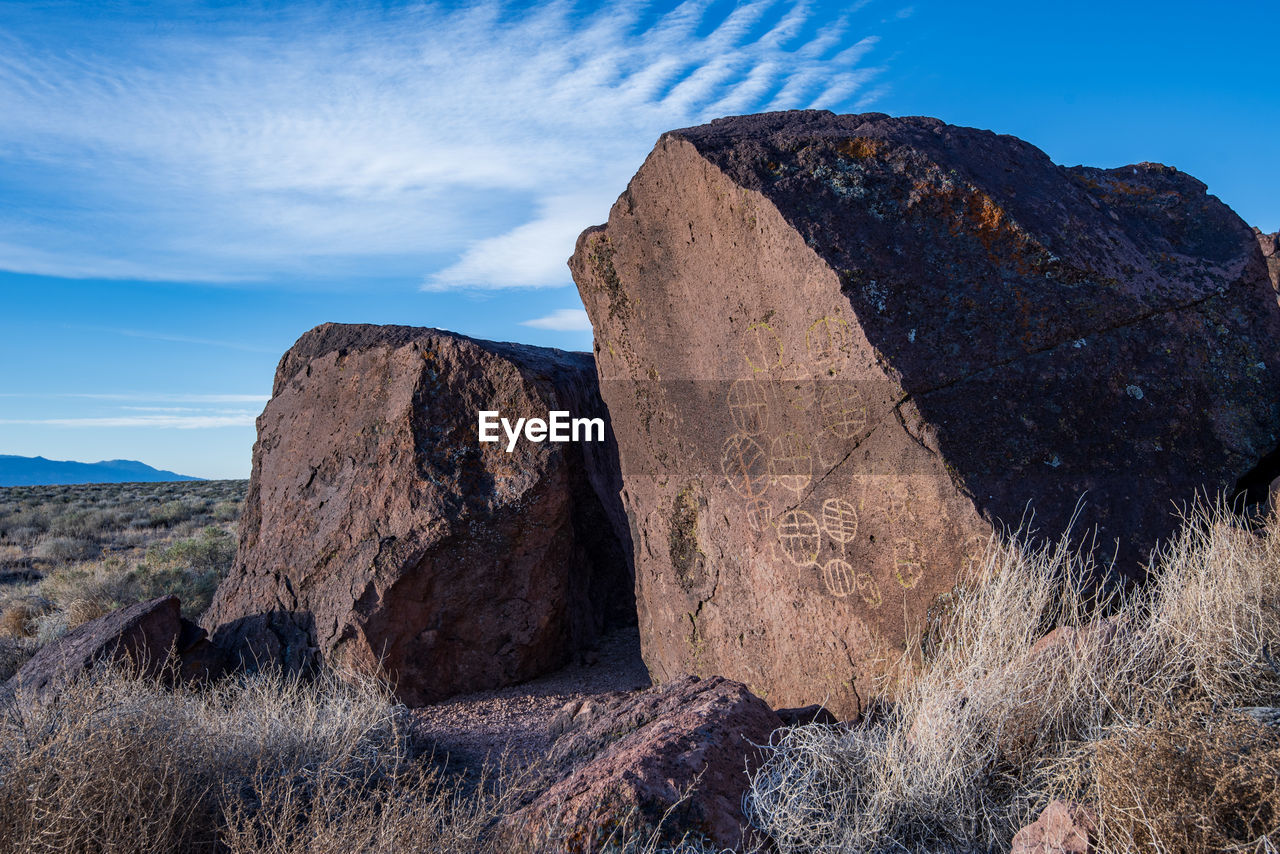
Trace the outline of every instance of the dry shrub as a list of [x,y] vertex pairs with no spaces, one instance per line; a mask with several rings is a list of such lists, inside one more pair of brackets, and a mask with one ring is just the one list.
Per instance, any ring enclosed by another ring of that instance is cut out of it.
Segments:
[[1100,850],[1165,852],[1181,854],[1222,854],[1233,851],[1263,852],[1265,842],[1280,843],[1280,735],[1243,714],[1215,710],[1200,702],[1163,713],[1147,724],[1119,726],[1088,750],[1099,822]]
[[33,620],[46,610],[34,601],[24,599],[7,603],[0,612],[0,637],[11,638],[23,638],[31,636],[34,632]]
[[[951,616],[939,627],[928,658],[915,654],[903,671],[909,673],[882,718],[851,730],[813,725],[785,730],[752,783],[748,806],[754,825],[771,836],[781,852],[841,850],[912,851],[1007,847],[1017,829],[1032,820],[1052,795],[1095,801],[1098,793],[1078,773],[1080,751],[1125,727],[1146,726],[1180,697],[1194,696],[1223,707],[1278,705],[1280,679],[1264,662],[1261,650],[1280,648],[1280,530],[1274,518],[1264,532],[1247,531],[1223,509],[1195,513],[1154,561],[1157,581],[1134,593],[1099,596],[1084,585],[1095,569],[1065,541],[1038,548],[995,542],[976,574],[955,590]],[[1049,654],[1029,657],[1030,647],[1054,625],[1075,629],[1074,639]],[[1090,630],[1101,613],[1107,613],[1115,632]]]
[[267,774],[255,774],[250,785],[255,794],[252,799],[238,798],[228,792],[226,823],[221,838],[230,854],[338,854],[342,852],[426,851],[439,852],[491,852],[491,833],[499,816],[513,808],[523,791],[521,778],[482,779],[477,782],[446,774],[436,765],[404,762],[363,767],[356,775],[327,767],[283,778]]
[[102,561],[88,562],[65,566],[48,573],[40,583],[40,594],[64,610],[76,600],[100,602],[115,607],[142,600],[136,596],[135,585],[130,581],[131,569],[122,561],[115,558]]
[[593,821],[579,822],[580,812],[566,807],[563,803],[552,804],[534,816],[518,815],[500,825],[501,830],[495,841],[495,850],[508,854],[548,854],[553,851],[571,854],[758,854],[765,849],[765,840],[749,840],[731,852],[720,848],[699,833],[681,826],[679,817],[683,806],[698,787],[697,781],[680,792],[680,797],[659,816],[648,815],[636,804],[602,802],[593,805]]
[[[111,557],[104,560],[65,565],[49,573],[40,583],[41,594],[67,613],[63,622],[70,627],[78,626],[95,607],[98,611],[94,617],[113,609],[168,594],[177,595],[181,601],[184,616],[195,620],[207,607],[218,584],[233,561],[236,548],[234,536],[224,530],[211,526],[201,531],[200,536],[152,545],[141,563],[132,564],[118,557]],[[73,607],[77,607],[79,616],[70,612]]]
[[[205,794],[196,768],[186,762],[182,752],[186,739],[158,704],[137,702],[101,708],[70,725],[45,719],[23,730],[21,743],[15,732],[2,748],[3,775],[0,788],[0,837],[7,852],[110,851],[165,852],[178,850],[198,840],[201,822],[195,820]],[[106,697],[77,695],[74,699],[100,701]]]
[[34,547],[31,553],[33,557],[43,560],[58,563],[82,560],[91,556],[96,550],[93,542],[89,540],[75,537],[58,536],[43,540]]
[[0,637],[0,683],[7,681],[31,658],[38,649],[38,644],[31,638],[6,638]]
[[241,814],[261,802],[262,782],[314,777],[369,779],[405,763],[408,751],[396,708],[380,685],[357,680],[349,685],[329,676],[311,684],[269,673],[212,687],[168,690],[157,683],[104,667],[69,689],[53,704],[29,709],[10,702],[0,723],[0,850],[12,852],[96,851],[163,852],[212,850],[226,826],[224,814]]
[[[168,688],[120,669],[98,668],[44,707],[23,707],[10,700],[0,716],[0,851],[24,854],[63,852],[229,852],[233,854],[342,854],[411,851],[508,854],[496,832],[500,819],[528,799],[539,775],[496,771],[479,779],[448,774],[430,757],[418,756],[404,726],[404,715],[383,684],[354,674],[322,674],[312,682],[266,672],[209,686]],[[658,854],[662,849],[623,839],[616,852]],[[686,847],[687,854],[707,854],[707,849]]]
[[67,630],[72,629],[98,618],[110,612],[112,608],[107,604],[95,599],[76,599],[65,605],[66,623]]

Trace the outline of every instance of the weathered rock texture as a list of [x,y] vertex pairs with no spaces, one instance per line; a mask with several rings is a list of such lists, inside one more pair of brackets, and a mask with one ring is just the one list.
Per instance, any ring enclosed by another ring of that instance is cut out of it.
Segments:
[[745,842],[742,801],[751,773],[761,762],[760,748],[783,723],[767,704],[738,683],[715,677],[704,680],[690,677],[636,694],[620,694],[567,707],[558,723],[562,731],[549,759],[561,772],[560,778],[527,807],[514,815],[508,824],[515,836],[544,844],[539,850],[596,851],[609,835],[629,821],[662,837],[678,839],[688,830],[700,834],[723,847],[735,848]]
[[379,671],[393,680],[402,701],[416,705],[471,691],[518,682],[555,668],[607,625],[634,618],[627,535],[619,501],[615,451],[609,443],[520,443],[514,448],[478,441],[477,411],[498,409],[506,418],[547,417],[549,410],[568,410],[576,417],[603,417],[590,355],[479,341],[432,329],[328,324],[306,333],[279,363],[272,397],[260,419],[236,565],[203,619],[217,646],[234,652],[243,663],[272,662],[291,668],[308,667],[318,654],[330,663]]
[[1266,234],[1255,228],[1254,230],[1259,242],[1262,252],[1267,264],[1269,274],[1274,288],[1280,292],[1280,232]]
[[1048,804],[1036,821],[1018,831],[1012,842],[1011,854],[1088,854],[1093,850],[1092,841],[1096,832],[1097,820],[1093,809],[1088,806],[1055,799]]
[[853,717],[885,660],[896,656],[931,604],[984,547],[993,526],[1018,526],[1029,509],[1046,537],[1064,530],[1083,496],[1077,531],[1096,531],[1101,554],[1136,575],[1144,554],[1175,525],[1172,503],[1234,487],[1280,441],[1280,313],[1252,230],[1191,177],[1154,163],[1111,170],[1057,167],[1040,150],[1016,139],[921,118],[794,112],[735,118],[665,134],[611,211],[608,224],[583,233],[570,265],[594,327],[602,392],[617,431],[636,558],[638,605],[645,661],[659,681],[685,672],[718,673],[744,682],[776,707],[823,702],[840,718]]
[[6,693],[12,691],[25,700],[40,701],[51,699],[62,688],[100,662],[126,663],[140,672],[150,675],[159,674],[171,660],[171,655],[182,650],[178,647],[185,641],[198,643],[198,631],[181,619],[179,598],[169,595],[125,607],[78,626],[59,639],[42,647],[5,685]]

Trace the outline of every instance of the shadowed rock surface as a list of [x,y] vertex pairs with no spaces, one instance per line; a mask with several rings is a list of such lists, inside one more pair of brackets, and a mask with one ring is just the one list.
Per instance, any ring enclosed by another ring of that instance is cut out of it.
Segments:
[[1280,441],[1280,311],[1253,231],[1192,177],[1155,163],[1105,170],[1061,167],[1025,141],[926,119],[807,111],[732,118],[665,134],[611,211],[608,224],[583,233],[570,265],[595,330],[600,385],[619,438],[625,502],[634,540],[640,626],[645,661],[660,682],[690,672],[740,679],[776,707],[823,703],[841,718],[852,718],[927,611],[985,547],[993,528],[1017,527],[1031,508],[1038,532],[1051,537],[1066,529],[1083,496],[1076,531],[1096,536],[1099,556],[1135,577],[1152,545],[1175,528],[1174,503],[1269,478],[1253,469]]
[[478,341],[434,329],[327,324],[306,333],[280,360],[271,400],[260,418],[236,564],[203,618],[216,646],[232,652],[245,664],[268,662],[304,669],[321,656],[328,663],[382,671],[410,706],[521,681],[561,666],[572,651],[590,644],[605,627],[634,619],[626,525],[619,501],[615,451],[609,443],[518,443],[514,450],[477,440],[477,411],[498,409],[504,417],[547,417],[549,410],[568,410],[576,417],[603,417],[591,356],[542,348]]
[[1254,230],[1257,236],[1262,252],[1267,264],[1269,274],[1274,288],[1280,292],[1280,232],[1266,234],[1255,228]]
[[665,686],[630,694],[618,692],[566,706],[557,724],[561,732],[550,759],[564,774],[532,803],[507,821],[514,835],[554,841],[550,850],[593,851],[629,816],[651,829],[662,823],[660,836],[678,840],[687,830],[703,835],[720,846],[735,848],[743,842],[742,800],[752,772],[761,763],[760,749],[782,722],[767,704],[740,684],[717,677],[701,680],[691,676]]
[[188,642],[193,646],[199,643],[201,633],[191,624],[185,624],[180,615],[180,602],[176,596],[168,595],[122,608],[78,626],[59,639],[44,646],[6,683],[4,693],[16,692],[23,700],[49,700],[63,687],[101,662],[128,662],[140,671],[150,675],[158,675],[169,660],[170,655]]

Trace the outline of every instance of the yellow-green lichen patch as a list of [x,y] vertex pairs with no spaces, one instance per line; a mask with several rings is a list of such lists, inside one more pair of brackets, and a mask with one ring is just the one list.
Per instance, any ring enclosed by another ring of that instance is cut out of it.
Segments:
[[703,579],[703,562],[705,558],[698,541],[697,529],[700,504],[694,484],[689,484],[676,495],[673,502],[668,534],[668,553],[677,583],[686,591],[696,588]]

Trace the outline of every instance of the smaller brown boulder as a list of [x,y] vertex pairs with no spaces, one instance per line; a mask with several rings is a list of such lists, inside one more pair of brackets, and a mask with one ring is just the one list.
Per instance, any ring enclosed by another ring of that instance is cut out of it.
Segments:
[[[804,707],[779,709],[776,712],[784,726],[797,726],[815,724],[830,726],[836,726],[842,723],[839,719],[823,706],[819,704],[811,704]],[[850,723],[857,723],[856,719]]]
[[1110,651],[1117,640],[1123,637],[1124,626],[1116,617],[1103,617],[1079,627],[1065,626],[1056,627],[1034,644],[1021,664],[1026,667],[1041,667],[1048,666],[1068,650],[1077,654],[1095,651],[1104,654]]
[[5,694],[12,692],[26,700],[44,701],[52,698],[59,690],[98,663],[104,661],[129,662],[130,666],[147,675],[159,675],[177,645],[183,629],[179,600],[176,596],[168,595],[122,608],[83,624],[42,648],[5,684]]
[[553,785],[509,821],[510,834],[555,850],[574,852],[594,851],[611,834],[631,821],[665,839],[678,839],[687,831],[700,834],[719,846],[736,847],[744,843],[742,800],[751,772],[761,761],[759,748],[782,723],[776,714],[742,684],[719,678],[688,677],[636,694],[617,693],[565,708],[556,724],[563,731],[550,756],[560,775]]
[[1089,806],[1061,800],[1055,800],[1049,803],[1036,821],[1018,831],[1012,842],[1011,854],[1086,854],[1093,850],[1092,844],[1097,825],[1096,815]]

